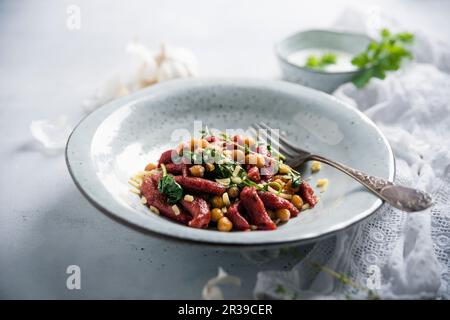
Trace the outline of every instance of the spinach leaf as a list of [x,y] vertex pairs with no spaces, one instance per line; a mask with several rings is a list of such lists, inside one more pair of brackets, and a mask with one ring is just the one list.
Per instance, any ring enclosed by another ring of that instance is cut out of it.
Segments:
[[168,174],[167,173],[165,166],[162,164],[161,166],[163,170],[163,177],[159,180],[158,185],[158,191],[166,196],[167,200],[168,203],[172,205],[178,202],[182,198],[183,194],[183,190],[181,186],[175,181],[172,175]]
[[237,164],[233,162],[224,162],[226,163],[219,164],[215,164],[215,174],[216,174],[218,178],[230,178],[232,175],[235,169]]

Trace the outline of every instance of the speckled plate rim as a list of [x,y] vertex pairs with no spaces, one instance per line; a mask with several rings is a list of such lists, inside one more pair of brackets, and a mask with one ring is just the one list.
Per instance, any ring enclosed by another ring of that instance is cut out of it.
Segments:
[[[256,249],[280,247],[311,243],[329,237],[338,231],[342,231],[367,218],[379,208],[383,203],[382,199],[377,199],[365,210],[355,214],[353,218],[334,225],[327,229],[294,238],[290,237],[284,240],[266,241],[261,240],[245,242],[233,241],[233,237],[229,237],[228,241],[219,240],[213,237],[197,237],[193,236],[187,237],[170,233],[169,230],[153,229],[142,225],[136,220],[125,218],[122,214],[109,209],[99,200],[95,192],[88,192],[78,178],[75,170],[85,170],[86,166],[81,169],[82,165],[71,157],[69,150],[77,147],[74,143],[75,137],[85,134],[79,127],[87,121],[94,121],[98,127],[107,116],[124,106],[135,103],[153,95],[164,93],[184,87],[193,87],[230,85],[236,87],[249,87],[263,89],[278,89],[291,90],[300,96],[302,93],[330,100],[347,112],[351,112],[358,116],[364,123],[372,128],[382,140],[386,147],[388,154],[388,163],[389,173],[387,179],[393,181],[395,174],[395,161],[391,146],[378,127],[366,116],[358,110],[328,94],[296,84],[277,80],[229,79],[204,79],[187,79],[173,80],[144,89],[125,97],[110,102],[90,113],[79,122],[70,135],[66,145],[65,154],[66,163],[69,172],[75,184],[85,198],[99,210],[114,220],[124,224],[138,231],[155,236],[184,243],[196,244],[203,246],[208,245],[217,248],[229,249],[234,248],[251,250]],[[93,179],[93,183],[98,184],[98,192],[107,192],[101,183]],[[91,161],[90,153],[81,154],[85,161]],[[86,173],[93,177],[97,177],[94,171]],[[94,134],[87,138],[91,143]]]

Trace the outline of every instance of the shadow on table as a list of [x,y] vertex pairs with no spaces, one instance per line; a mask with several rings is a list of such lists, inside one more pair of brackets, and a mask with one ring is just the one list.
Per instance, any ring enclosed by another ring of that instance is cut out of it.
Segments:
[[[281,250],[270,250],[254,252],[226,251],[214,248],[171,241],[138,232],[106,216],[93,207],[80,193],[71,183],[53,205],[40,212],[40,217],[35,222],[33,233],[41,235],[35,242],[35,250],[30,250],[21,262],[34,265],[34,274],[28,278],[34,285],[29,296],[40,298],[52,297],[57,298],[130,298],[143,299],[201,299],[201,291],[207,280],[217,275],[219,266],[242,279],[242,287],[226,289],[227,298],[251,298],[257,272],[265,270],[290,270],[299,260],[298,256],[287,254]],[[65,283],[68,276],[65,272],[67,267],[73,264],[81,267],[83,285],[81,290],[67,290]]]

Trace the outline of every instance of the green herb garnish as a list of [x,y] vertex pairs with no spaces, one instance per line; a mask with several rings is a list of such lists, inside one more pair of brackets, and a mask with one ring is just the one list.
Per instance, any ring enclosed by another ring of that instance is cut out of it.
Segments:
[[[275,190],[276,190],[278,195],[282,192],[283,188],[283,186],[277,182],[272,181],[274,182],[269,183],[269,186]],[[276,189],[272,187],[274,187],[275,185]]]
[[[183,154],[182,158],[183,158],[189,163],[198,164],[202,164],[203,162],[203,152],[194,152],[187,150],[183,150]],[[177,159],[176,161],[181,161]]]
[[286,294],[286,292],[287,292],[285,287],[283,285],[279,284],[278,284],[275,290],[276,293],[282,295]]
[[235,169],[237,164],[233,162],[227,162],[219,164],[215,164],[215,168],[214,172],[216,173],[217,177],[222,179],[225,178],[230,178],[232,175]]
[[175,181],[172,175],[168,174],[166,168],[164,164],[160,164],[163,171],[163,177],[159,180],[158,185],[158,191],[166,196],[167,200],[168,203],[172,205],[178,202],[182,198],[183,194],[183,190],[181,186]]
[[209,137],[214,135],[212,133],[207,126],[205,126],[205,128],[200,130],[201,138],[204,138]]
[[224,158],[218,150],[212,147],[206,147],[203,151],[202,153],[203,157],[203,161],[206,163],[211,160],[213,160],[213,162],[218,162],[222,159]]
[[293,173],[291,173],[292,178],[292,182],[291,184],[292,188],[298,188],[302,182],[302,179],[300,175],[297,175]]
[[278,160],[285,161],[286,159],[286,157],[278,151],[273,149],[271,145],[267,145],[267,149],[271,154],[272,156],[274,152],[277,155],[278,159]]
[[228,142],[232,142],[232,141],[231,137],[227,134],[223,132],[218,135],[224,140]]
[[248,179],[249,178],[246,178],[242,180],[242,181],[239,185],[240,188],[242,188],[246,186],[250,187],[254,187],[259,191],[268,191],[268,184],[257,184],[257,183],[253,181]]
[[334,64],[336,64],[337,58],[336,54],[332,53],[326,53],[321,56],[311,55],[310,54],[307,58],[305,66],[312,69],[323,70],[326,66]]
[[381,41],[373,41],[370,43],[365,51],[355,56],[352,60],[352,64],[356,66],[363,71],[352,80],[357,88],[363,88],[369,81],[373,77],[381,79],[384,79],[386,75],[386,71],[394,71],[400,69],[402,60],[406,58],[412,59],[412,52],[406,48],[414,42],[414,35],[408,32],[393,34],[387,29],[383,29],[381,32]]

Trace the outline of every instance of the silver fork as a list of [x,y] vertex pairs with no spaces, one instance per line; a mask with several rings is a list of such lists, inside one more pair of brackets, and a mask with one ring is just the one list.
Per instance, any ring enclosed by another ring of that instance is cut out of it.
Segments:
[[327,164],[343,172],[356,180],[366,187],[370,191],[393,206],[401,210],[410,212],[424,210],[432,205],[432,198],[429,193],[419,190],[395,184],[392,182],[379,177],[369,175],[363,172],[340,163],[326,158],[322,156],[311,153],[298,147],[289,141],[283,136],[263,122],[251,126],[257,133],[262,135],[286,157],[286,164],[295,169],[306,161],[315,160]]

